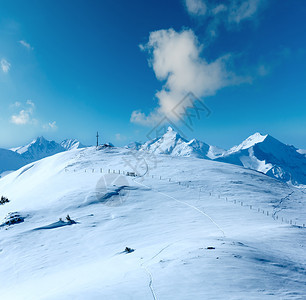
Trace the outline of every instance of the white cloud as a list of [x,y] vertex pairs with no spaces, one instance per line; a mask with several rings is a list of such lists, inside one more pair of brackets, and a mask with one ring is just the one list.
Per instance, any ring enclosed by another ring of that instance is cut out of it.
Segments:
[[13,108],[14,107],[20,107],[21,106],[21,102],[17,101],[9,106],[11,107]]
[[33,101],[31,100],[27,100],[26,103],[28,105],[31,107],[32,107],[33,110],[35,107],[35,105]]
[[228,9],[226,5],[222,4],[220,4],[218,5],[212,9],[212,13],[215,15],[219,14],[219,13],[227,11],[227,9]]
[[[11,117],[11,122],[14,124],[19,125],[23,125],[32,123],[32,124],[37,122],[36,120],[32,118],[35,106],[34,102],[30,100],[27,100],[26,103],[27,107],[23,109],[20,110],[17,114],[13,114]],[[16,102],[12,105],[15,107],[21,107],[22,104],[20,102]]]
[[142,112],[139,110],[133,111],[131,115],[130,122],[146,126],[152,126],[159,122],[161,118],[161,114],[159,113],[157,109],[156,110],[152,112],[147,116]]
[[228,19],[230,23],[234,23],[239,24],[241,21],[252,18],[257,12],[262,2],[262,0],[246,0],[244,1],[234,1],[230,7],[230,9]]
[[159,105],[151,114],[147,115],[138,110],[132,112],[131,118],[131,122],[144,125],[145,124],[150,125],[159,119],[164,115],[175,121],[176,117],[171,110],[185,97],[188,92],[192,92],[199,97],[203,97],[215,94],[219,89],[239,82],[238,78],[232,73],[228,71],[226,66],[229,56],[225,56],[211,62],[208,62],[200,56],[203,47],[198,41],[192,30],[184,30],[178,33],[172,29],[151,32],[148,43],[142,47],[145,50],[151,55],[149,62],[153,69],[158,80],[165,82],[162,89],[155,94]]
[[52,121],[54,122],[50,122],[44,125],[43,124],[43,129],[48,130],[56,130],[58,127],[56,123],[56,121]]
[[233,29],[239,25],[242,21],[249,20],[253,18],[257,15],[259,8],[265,3],[264,0],[224,0],[220,1],[217,5],[211,0],[185,0],[185,5],[187,10],[190,15],[197,16],[200,18],[205,18],[206,22],[207,20],[206,27],[208,32],[212,37],[217,35],[218,28],[222,23],[229,30]]
[[270,68],[267,66],[262,64],[262,66],[261,64],[258,68],[258,74],[263,77],[269,74],[270,72]]
[[21,110],[17,115],[12,115],[11,120],[11,122],[17,125],[24,125],[29,123],[30,119],[30,114],[29,112],[25,110]]
[[5,73],[8,73],[10,69],[11,65],[6,59],[1,59],[1,63],[0,61],[2,71]]
[[202,0],[186,0],[186,7],[188,11],[191,15],[196,15],[198,16],[205,15],[207,11],[207,7],[205,2]]
[[23,40],[20,40],[19,43],[26,48],[30,50],[33,50],[34,49],[30,44]]

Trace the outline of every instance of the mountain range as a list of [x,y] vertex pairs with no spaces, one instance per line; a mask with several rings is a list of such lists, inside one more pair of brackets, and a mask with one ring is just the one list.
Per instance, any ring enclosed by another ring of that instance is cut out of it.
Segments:
[[175,156],[195,157],[205,159],[214,160],[241,166],[260,172],[277,179],[295,185],[306,185],[306,159],[305,150],[298,149],[293,146],[287,145],[281,142],[269,135],[262,135],[258,133],[253,134],[237,146],[235,146],[228,150],[209,145],[201,141],[194,139],[188,141],[182,137],[170,127],[162,137],[154,139],[143,144],[133,143],[127,146],[133,149],[140,151],[147,151],[156,154],[165,154]]
[[[143,143],[135,142],[131,143],[125,147],[132,150],[153,153],[159,155],[164,155],[190,157],[217,161],[237,165],[263,173],[269,176],[290,184],[297,185],[306,185],[306,151],[284,144],[273,137],[269,135],[263,135],[259,133],[255,133],[238,145],[226,150],[205,143],[197,139],[187,140],[181,136],[170,127],[169,127],[166,133],[160,137]],[[62,152],[85,147],[77,139],[67,139],[58,144],[54,141],[49,141],[42,137],[39,137],[27,145],[9,150],[5,149],[0,149],[0,174],[6,171],[15,170],[31,162]]]
[[52,141],[47,140],[42,136],[35,139],[27,145],[9,149],[0,149],[0,176],[6,174],[3,172],[9,171],[16,170],[23,166],[27,164],[41,159],[61,152],[79,148],[84,148],[85,146],[81,144],[78,140],[74,139],[67,139],[59,143]]

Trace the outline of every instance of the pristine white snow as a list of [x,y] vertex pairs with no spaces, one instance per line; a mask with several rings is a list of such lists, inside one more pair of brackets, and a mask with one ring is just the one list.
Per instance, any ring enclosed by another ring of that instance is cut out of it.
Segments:
[[[6,214],[15,212],[8,217],[24,218],[24,222],[9,226],[0,226],[0,272],[3,283],[0,287],[1,299],[212,299],[306,299],[306,228],[294,226],[295,222],[299,225],[306,224],[305,191],[286,184],[260,173],[237,166],[210,160],[162,155],[117,148],[105,148],[98,151],[92,147],[63,152],[30,164],[0,179],[0,192],[12,201],[0,207],[0,220],[7,221]],[[148,170],[147,176],[135,178],[107,172],[114,170],[119,171],[139,171]],[[78,223],[71,225],[63,220],[67,214]],[[126,246],[136,250],[131,253],[123,253]],[[293,225],[281,222],[281,218],[293,221]]]

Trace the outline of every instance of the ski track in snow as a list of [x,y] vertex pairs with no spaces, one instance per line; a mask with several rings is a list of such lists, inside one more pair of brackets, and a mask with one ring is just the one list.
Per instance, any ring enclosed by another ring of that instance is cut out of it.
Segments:
[[210,216],[200,209],[195,206],[192,205],[183,201],[177,199],[169,195],[159,191],[155,189],[144,184],[142,184],[134,180],[134,182],[145,187],[156,191],[156,192],[169,198],[176,201],[177,202],[185,205],[197,211],[207,217],[222,233],[223,237],[225,237],[226,236],[224,231]]
[[151,273],[147,268],[148,267],[142,266],[141,266],[146,272],[148,275],[150,280],[149,282],[149,286],[153,299],[156,300],[158,299],[155,293],[153,286],[153,277]]
[[175,243],[171,243],[164,247],[156,254],[148,260],[145,262],[141,263],[141,266],[146,272],[149,276],[150,280],[149,283],[149,287],[150,289],[154,300],[156,300],[158,299],[154,290],[153,285],[153,278],[152,274],[145,265],[146,264],[155,258],[159,255],[166,249],[173,245]]

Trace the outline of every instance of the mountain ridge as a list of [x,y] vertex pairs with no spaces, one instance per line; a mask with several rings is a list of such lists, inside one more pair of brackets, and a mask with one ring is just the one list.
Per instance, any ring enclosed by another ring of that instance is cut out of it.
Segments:
[[169,127],[166,133],[162,136],[146,142],[142,145],[138,143],[133,145],[135,150],[141,151],[145,151],[156,154],[164,154],[173,156],[192,157],[218,161],[241,166],[245,168],[255,170],[282,181],[288,183],[295,185],[306,185],[306,157],[303,151],[298,149],[293,146],[287,145],[281,142],[268,134],[264,135],[257,132],[248,137],[241,143],[227,150],[222,149],[205,143],[197,139],[187,140],[182,137],[170,127]]

